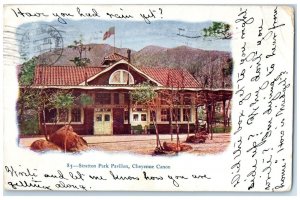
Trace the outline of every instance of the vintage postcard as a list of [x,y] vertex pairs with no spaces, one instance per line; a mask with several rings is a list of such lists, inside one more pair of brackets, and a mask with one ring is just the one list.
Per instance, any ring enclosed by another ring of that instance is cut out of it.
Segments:
[[290,6],[274,5],[254,6],[236,5],[25,5],[4,5],[3,43],[4,93],[4,190],[12,191],[201,191],[288,192],[294,183],[292,178],[293,132],[294,7]]

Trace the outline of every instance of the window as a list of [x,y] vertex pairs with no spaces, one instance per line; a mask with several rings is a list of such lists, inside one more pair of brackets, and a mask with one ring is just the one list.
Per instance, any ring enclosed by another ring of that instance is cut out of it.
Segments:
[[191,109],[189,108],[183,108],[183,121],[191,121]]
[[168,105],[168,103],[169,95],[165,94],[161,94],[161,99],[160,97],[161,103],[161,105]]
[[109,93],[96,93],[95,98],[95,103],[98,104],[111,104],[111,94]]
[[117,71],[113,73],[110,78],[110,83],[109,81],[110,84],[115,83],[116,84],[117,83],[121,83],[121,71]]
[[185,94],[183,97],[184,106],[185,105],[191,105],[191,95],[189,94]]
[[222,105],[221,104],[217,104],[215,107],[215,109],[217,112],[221,112],[222,110]]
[[147,114],[141,114],[141,121],[147,121]]
[[178,108],[174,108],[172,111],[172,121],[181,121],[181,117],[180,119],[181,115],[181,110]]
[[123,82],[124,84],[128,84],[128,77],[130,82],[129,84],[133,84],[134,83],[132,75],[127,72],[128,71],[123,71]]
[[69,120],[69,110],[65,109],[59,109],[58,112],[59,113],[58,116],[59,116],[58,119],[59,122],[68,122]]
[[133,110],[132,108],[133,112],[147,112],[147,109],[145,108],[133,108]]
[[173,103],[176,105],[181,105],[181,95],[177,94],[176,93],[173,97]]
[[105,114],[104,117],[104,121],[107,121],[105,122],[110,121],[110,115],[109,114]]
[[133,117],[133,121],[138,121],[138,114],[134,114]]
[[161,109],[161,121],[169,121],[170,117],[169,109]]
[[124,111],[124,121],[128,121],[128,116],[129,112],[128,111]]
[[79,108],[73,108],[71,111],[71,122],[81,122],[81,109]]
[[119,93],[114,93],[114,104],[117,105],[120,103],[119,97]]
[[98,114],[96,117],[96,121],[101,122],[102,120],[102,114]]
[[45,122],[48,123],[54,123],[56,122],[57,114],[57,110],[53,108],[54,109],[50,109],[46,108],[45,111]]
[[46,109],[45,111],[46,119],[46,123],[68,123],[71,119],[71,123],[81,123],[82,121],[82,117],[83,113],[81,108],[63,109],[59,109],[53,108],[51,109]]
[[132,75],[129,72],[125,70],[118,70],[114,72],[113,72],[110,77],[109,80],[109,84],[128,84],[128,78],[129,80],[129,84],[134,84],[134,80]]
[[150,119],[151,123],[152,121],[156,121],[156,112],[154,111],[150,111]]
[[124,104],[128,104],[130,100],[130,96],[129,93],[124,93]]

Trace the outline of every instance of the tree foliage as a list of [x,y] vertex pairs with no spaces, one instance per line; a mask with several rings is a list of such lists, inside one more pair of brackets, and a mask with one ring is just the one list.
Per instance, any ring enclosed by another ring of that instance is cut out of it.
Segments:
[[90,96],[86,94],[81,94],[79,97],[79,99],[80,105],[85,106],[87,106],[93,104],[93,98]]
[[[20,128],[21,133],[25,133],[29,131],[28,129],[27,131],[26,125],[30,120],[31,119],[29,118],[34,119],[34,115],[37,119],[41,119],[39,117],[41,113],[44,113],[45,109],[49,104],[49,94],[44,90],[37,89],[33,89],[25,87],[20,90],[20,93],[17,104],[18,117],[18,121]],[[48,136],[47,135],[46,130],[45,128],[43,132],[46,140],[48,140]],[[29,110],[30,115],[27,115],[27,114]]]
[[226,76],[231,76],[233,72],[233,59],[232,58],[228,58],[226,62],[227,66],[225,69],[224,74]]
[[160,140],[157,126],[156,119],[157,118],[152,111],[154,110],[156,105],[154,101],[156,98],[158,94],[157,93],[149,82],[144,82],[146,83],[139,84],[137,89],[134,90],[130,92],[130,95],[131,101],[135,102],[137,104],[142,104],[146,106],[150,109],[150,113],[152,116],[152,122],[155,128],[156,138],[156,148],[155,152],[161,152],[163,149]]
[[34,80],[34,77],[35,67],[37,63],[37,57],[34,57],[32,58],[26,62],[23,63],[20,70],[19,77],[19,84],[24,86],[28,86],[32,84]]
[[76,66],[81,67],[79,66],[83,67],[86,66],[90,63],[90,59],[88,58],[73,57],[75,58],[69,61],[73,62]]
[[219,39],[231,39],[232,35],[232,33],[230,31],[230,25],[222,22],[212,22],[212,25],[207,28],[205,28],[203,29],[204,37],[213,37]]
[[76,66],[86,66],[90,63],[90,59],[88,58],[83,58],[83,52],[86,52],[91,50],[92,48],[89,46],[87,46],[82,43],[82,39],[78,40],[74,40],[72,45],[69,45],[68,48],[70,48],[74,50],[78,51],[79,55],[80,56],[74,57],[75,58],[69,61],[73,62]]
[[[37,112],[40,105],[41,99],[40,92],[37,90],[32,90],[28,92],[27,90],[24,90],[20,92],[20,95],[18,101],[18,108],[21,108],[20,107],[19,105],[23,104],[22,105],[22,109],[25,110],[33,110]],[[19,111],[17,112],[21,112],[20,109],[17,110]]]
[[152,85],[146,82],[138,85],[138,89],[135,90],[130,92],[130,96],[132,101],[136,103],[147,104],[152,103],[153,101],[157,96],[157,92],[154,90]]
[[52,94],[50,97],[49,101],[54,108],[61,109],[70,109],[74,104],[75,97],[70,93],[66,93],[63,91],[57,91],[57,92]]

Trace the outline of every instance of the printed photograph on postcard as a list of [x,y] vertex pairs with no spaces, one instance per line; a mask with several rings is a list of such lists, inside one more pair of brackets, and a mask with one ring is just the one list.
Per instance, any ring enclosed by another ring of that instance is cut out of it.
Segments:
[[38,5],[4,5],[3,40],[3,64],[4,132],[3,143],[4,147],[3,182],[5,191],[213,191],[274,192],[289,192],[293,185],[293,165],[294,31],[294,10],[293,6],[271,5],[258,6],[235,5]]

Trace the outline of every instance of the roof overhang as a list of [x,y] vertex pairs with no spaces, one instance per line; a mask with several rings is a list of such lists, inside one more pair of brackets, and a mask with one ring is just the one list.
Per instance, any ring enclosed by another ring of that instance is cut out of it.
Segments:
[[[98,89],[109,90],[118,90],[122,89],[127,90],[134,90],[140,88],[139,86],[101,86],[81,85],[68,86],[62,85],[51,85],[47,86],[33,85],[35,86],[30,86],[30,88],[35,89],[73,89],[92,90]],[[232,93],[232,90],[230,89],[223,89],[225,88],[220,89],[216,89],[200,88],[190,88],[186,87],[188,88],[181,88],[180,90],[189,91],[193,91],[198,92],[196,91],[211,92],[227,92]],[[153,86],[154,90],[178,90],[177,88],[168,87],[162,86]],[[24,88],[27,86],[20,86],[20,88]]]
[[120,64],[124,64],[128,65],[132,68],[137,72],[139,73],[151,81],[155,83],[159,86],[163,86],[163,85],[152,78],[134,66],[128,62],[123,59],[119,61],[109,67],[108,67],[100,72],[87,79],[87,81],[84,81],[79,84],[80,85],[85,85],[86,82],[89,82],[93,80],[102,74],[109,71],[110,70],[116,66]]

